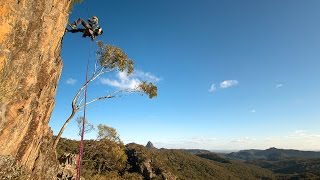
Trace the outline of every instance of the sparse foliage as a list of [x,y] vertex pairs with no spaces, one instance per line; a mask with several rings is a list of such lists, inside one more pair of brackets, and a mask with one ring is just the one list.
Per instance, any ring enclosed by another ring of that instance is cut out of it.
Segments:
[[135,87],[129,88],[120,89],[106,95],[102,96],[89,100],[85,104],[83,101],[84,99],[83,94],[85,87],[95,80],[100,76],[106,73],[118,70],[118,71],[123,72],[127,72],[128,76],[134,72],[134,62],[130,59],[128,57],[122,49],[118,47],[110,45],[106,45],[100,41],[98,43],[98,49],[96,52],[96,61],[94,67],[94,72],[78,91],[72,101],[72,111],[70,115],[67,119],[62,127],[59,132],[54,143],[54,147],[55,149],[59,141],[64,130],[74,116],[79,110],[85,106],[97,101],[102,100],[106,100],[111,98],[120,97],[125,93],[139,93],[148,95],[149,98],[153,98],[157,96],[157,88],[152,82],[148,83],[143,81]]
[[79,117],[76,119],[79,130],[79,131],[78,135],[81,136],[82,132],[83,124],[83,120],[84,122],[84,133],[87,133],[93,131],[95,129],[93,124],[92,124],[86,119],[82,116],[80,117]]
[[134,69],[134,64],[132,60],[128,58],[128,56],[118,47],[110,45],[105,45],[100,41],[98,43],[99,50],[96,52],[98,61],[100,66],[106,69],[110,69],[110,70],[114,68],[118,68],[118,70],[122,72],[126,70],[127,70],[128,75],[129,74],[133,73]]
[[[125,146],[121,143],[110,141],[105,139],[100,141],[88,140],[84,140],[84,151],[82,165],[82,175],[87,179],[99,179],[99,177],[102,179],[113,179],[113,176],[107,175],[113,172],[117,173],[122,172],[126,168],[127,162],[127,156],[125,150]],[[60,155],[64,153],[70,153],[77,154],[78,150],[79,141],[64,139],[62,138],[57,147]],[[95,175],[100,175],[96,177]],[[96,178],[91,178],[94,176]]]
[[113,128],[106,125],[100,124],[97,126],[98,130],[98,134],[97,139],[100,140],[106,139],[112,141],[118,142],[120,143],[121,141],[117,132],[116,129]]
[[105,139],[100,141],[95,141],[91,140],[84,143],[84,153],[85,151],[83,158],[83,169],[87,171],[83,173],[86,174],[90,174],[89,170],[93,174],[104,174],[111,171],[122,171],[126,166],[127,156],[125,152],[125,148],[123,144],[112,141],[110,141]]
[[146,94],[150,97],[148,98],[153,98],[157,96],[157,88],[154,84],[150,82],[151,83],[147,83],[144,81],[139,84],[139,88]]

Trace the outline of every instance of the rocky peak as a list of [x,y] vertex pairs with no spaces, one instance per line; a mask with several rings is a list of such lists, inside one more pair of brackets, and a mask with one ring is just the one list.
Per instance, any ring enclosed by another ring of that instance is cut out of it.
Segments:
[[[156,163],[154,158],[156,154],[154,154],[155,152],[141,145],[140,145],[132,143],[126,145],[126,151],[128,158],[128,162],[130,165],[131,169],[128,170],[132,172],[137,172],[143,176],[145,180],[156,179],[171,180],[175,180],[178,178],[174,174],[168,171],[167,171],[162,167]],[[151,141],[150,144],[152,145]]]
[[150,141],[149,140],[145,147],[150,149],[154,149],[155,148],[152,142]]

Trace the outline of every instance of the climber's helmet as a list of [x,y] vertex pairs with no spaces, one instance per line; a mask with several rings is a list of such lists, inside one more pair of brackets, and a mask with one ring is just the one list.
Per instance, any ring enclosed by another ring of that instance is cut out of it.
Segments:
[[92,21],[97,23],[98,21],[98,17],[97,16],[93,16],[92,19]]

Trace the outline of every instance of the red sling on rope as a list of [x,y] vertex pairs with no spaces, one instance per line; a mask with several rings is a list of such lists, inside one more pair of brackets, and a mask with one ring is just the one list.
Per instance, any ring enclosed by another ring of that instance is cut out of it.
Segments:
[[86,110],[86,106],[87,96],[86,98],[87,93],[88,77],[88,70],[90,62],[90,52],[91,46],[92,40],[89,46],[88,54],[88,58],[86,72],[86,77],[84,93],[84,110],[82,126],[81,137],[79,151],[79,155],[77,161],[77,173],[76,180],[80,180],[81,169],[81,165],[83,152],[83,141],[85,128]]

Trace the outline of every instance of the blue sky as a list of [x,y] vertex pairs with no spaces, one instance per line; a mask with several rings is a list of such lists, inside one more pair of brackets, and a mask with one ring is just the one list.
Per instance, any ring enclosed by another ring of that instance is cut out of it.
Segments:
[[[270,147],[320,150],[320,71],[319,52],[320,38],[320,0],[271,0],[267,1],[247,0],[205,0],[193,1],[189,0],[161,1],[140,0],[134,1],[125,0],[109,1],[99,1],[95,0],[76,5],[70,17],[70,22],[79,17],[87,18],[94,15],[98,16],[105,33],[97,40],[120,47],[135,61],[136,74],[132,77],[127,77],[116,72],[102,77],[89,86],[88,95],[91,98],[103,95],[116,89],[110,82],[126,83],[124,87],[138,79],[153,80],[158,87],[158,98],[150,100],[146,96],[132,95],[96,103],[88,106],[87,119],[95,125],[102,123],[116,128],[125,143],[132,142],[145,144],[150,140],[158,147],[174,148],[239,149],[255,148],[262,149]],[[85,80],[85,72],[89,46],[93,63],[95,44],[90,45],[90,39],[81,38],[81,34],[66,34],[63,41],[62,54],[64,66],[58,89],[55,108],[50,123],[55,135],[71,111],[70,103],[75,93]],[[62,137],[78,139],[76,124],[74,120],[66,130]],[[86,138],[95,138],[96,133],[86,134]],[[81,116],[83,112],[79,112],[76,117]]]

